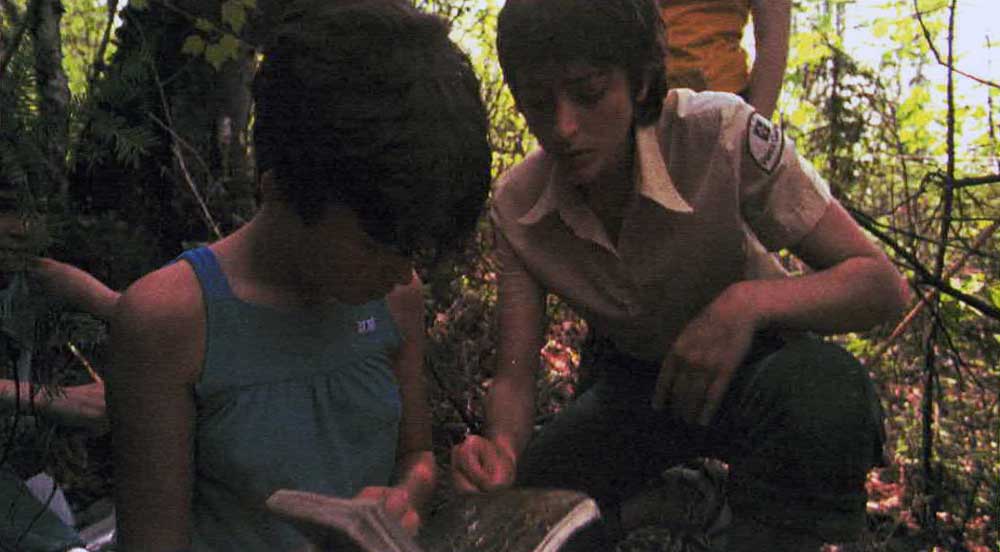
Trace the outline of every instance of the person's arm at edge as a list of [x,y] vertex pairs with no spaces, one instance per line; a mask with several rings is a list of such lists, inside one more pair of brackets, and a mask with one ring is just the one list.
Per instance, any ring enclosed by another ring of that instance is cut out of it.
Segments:
[[115,470],[115,501],[118,514],[118,543],[122,550],[150,552],[188,549],[191,545],[191,502],[193,490],[193,438],[195,414],[193,384],[199,371],[204,342],[204,314],[201,310],[201,296],[193,272],[185,263],[177,263],[146,276],[129,288],[120,301],[112,319],[111,338],[111,367],[107,381]]
[[421,280],[415,275],[409,284],[395,288],[387,297],[394,319],[402,332],[403,340],[395,361],[395,369],[402,399],[402,415],[400,425],[398,456],[395,478],[395,486],[406,491],[408,501],[419,517],[409,520],[404,519],[404,527],[418,525],[437,481],[437,468],[432,450],[432,418],[427,392],[427,385],[424,369],[425,333],[424,320],[424,302]]
[[3,379],[0,382],[0,412],[13,411],[18,404],[22,413],[30,414],[37,412],[66,426],[82,428],[99,435],[107,431],[108,425],[106,410],[104,385],[98,382],[48,390],[36,384]]
[[[98,433],[104,433],[108,428],[103,384],[99,381],[83,385],[69,386],[54,390],[47,390],[28,382],[15,382],[11,380],[0,380],[0,409],[11,410],[18,404],[23,411],[29,412],[35,407],[38,413],[52,418],[65,425],[82,428]],[[105,321],[110,320],[117,302],[121,294],[109,288],[96,278],[80,268],[47,257],[33,257],[28,264],[29,277],[40,285],[42,293],[68,305],[72,309],[91,314]]]
[[535,410],[536,381],[545,315],[543,290],[525,270],[503,236],[497,231],[495,248],[499,266],[497,315],[499,328],[496,370],[487,393],[485,408],[486,422],[486,438],[471,435],[460,445],[452,450],[452,477],[456,488],[463,492],[490,491],[513,484],[518,458],[532,436]]
[[791,10],[791,0],[751,0],[751,13],[753,20],[756,53],[749,80],[747,101],[769,120],[775,110],[782,85],[788,57]]
[[121,294],[111,289],[91,274],[75,266],[45,257],[32,259],[29,270],[40,283],[46,293],[59,298],[73,309],[88,313],[104,321],[109,321]]

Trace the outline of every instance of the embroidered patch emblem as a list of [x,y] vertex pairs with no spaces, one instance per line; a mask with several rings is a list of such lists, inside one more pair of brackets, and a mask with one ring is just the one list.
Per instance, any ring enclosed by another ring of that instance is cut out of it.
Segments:
[[755,113],[748,119],[747,136],[746,142],[750,156],[763,171],[769,174],[775,169],[781,158],[783,151],[784,142],[781,131],[762,115]]
[[375,331],[376,327],[376,321],[374,317],[370,317],[370,318],[362,320],[356,321],[357,329],[357,334],[366,334]]

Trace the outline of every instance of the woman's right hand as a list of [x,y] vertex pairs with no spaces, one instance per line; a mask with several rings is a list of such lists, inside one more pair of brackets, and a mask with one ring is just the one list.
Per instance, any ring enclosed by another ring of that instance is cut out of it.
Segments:
[[452,479],[455,489],[460,492],[471,493],[492,491],[511,486],[514,482],[516,471],[515,460],[512,451],[486,438],[470,434],[464,441],[452,449],[451,458],[451,469]]

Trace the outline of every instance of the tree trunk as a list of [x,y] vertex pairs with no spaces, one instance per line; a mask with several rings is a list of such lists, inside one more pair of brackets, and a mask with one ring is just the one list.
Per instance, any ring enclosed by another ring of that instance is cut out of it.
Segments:
[[39,113],[38,120],[39,126],[38,143],[42,151],[44,172],[35,180],[35,196],[65,200],[66,186],[65,167],[68,145],[68,109],[70,98],[68,79],[62,66],[62,51],[60,23],[64,9],[60,0],[36,0],[34,7],[36,11],[32,30]]

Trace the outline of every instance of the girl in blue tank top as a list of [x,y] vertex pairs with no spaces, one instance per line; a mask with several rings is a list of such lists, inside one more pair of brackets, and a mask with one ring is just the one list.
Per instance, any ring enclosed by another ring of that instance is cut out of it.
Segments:
[[478,83],[465,55],[449,40],[445,22],[417,11],[407,0],[337,3],[309,0],[290,4],[276,25],[255,85],[255,149],[261,169],[261,207],[251,221],[221,241],[183,253],[178,260],[138,280],[121,298],[112,327],[112,367],[107,381],[113,434],[120,549],[128,550],[297,550],[307,543],[293,527],[269,515],[263,503],[277,489],[291,489],[376,499],[406,529],[414,533],[436,478],[423,371],[424,302],[414,265],[441,261],[447,253],[463,251],[488,193],[490,156]]

